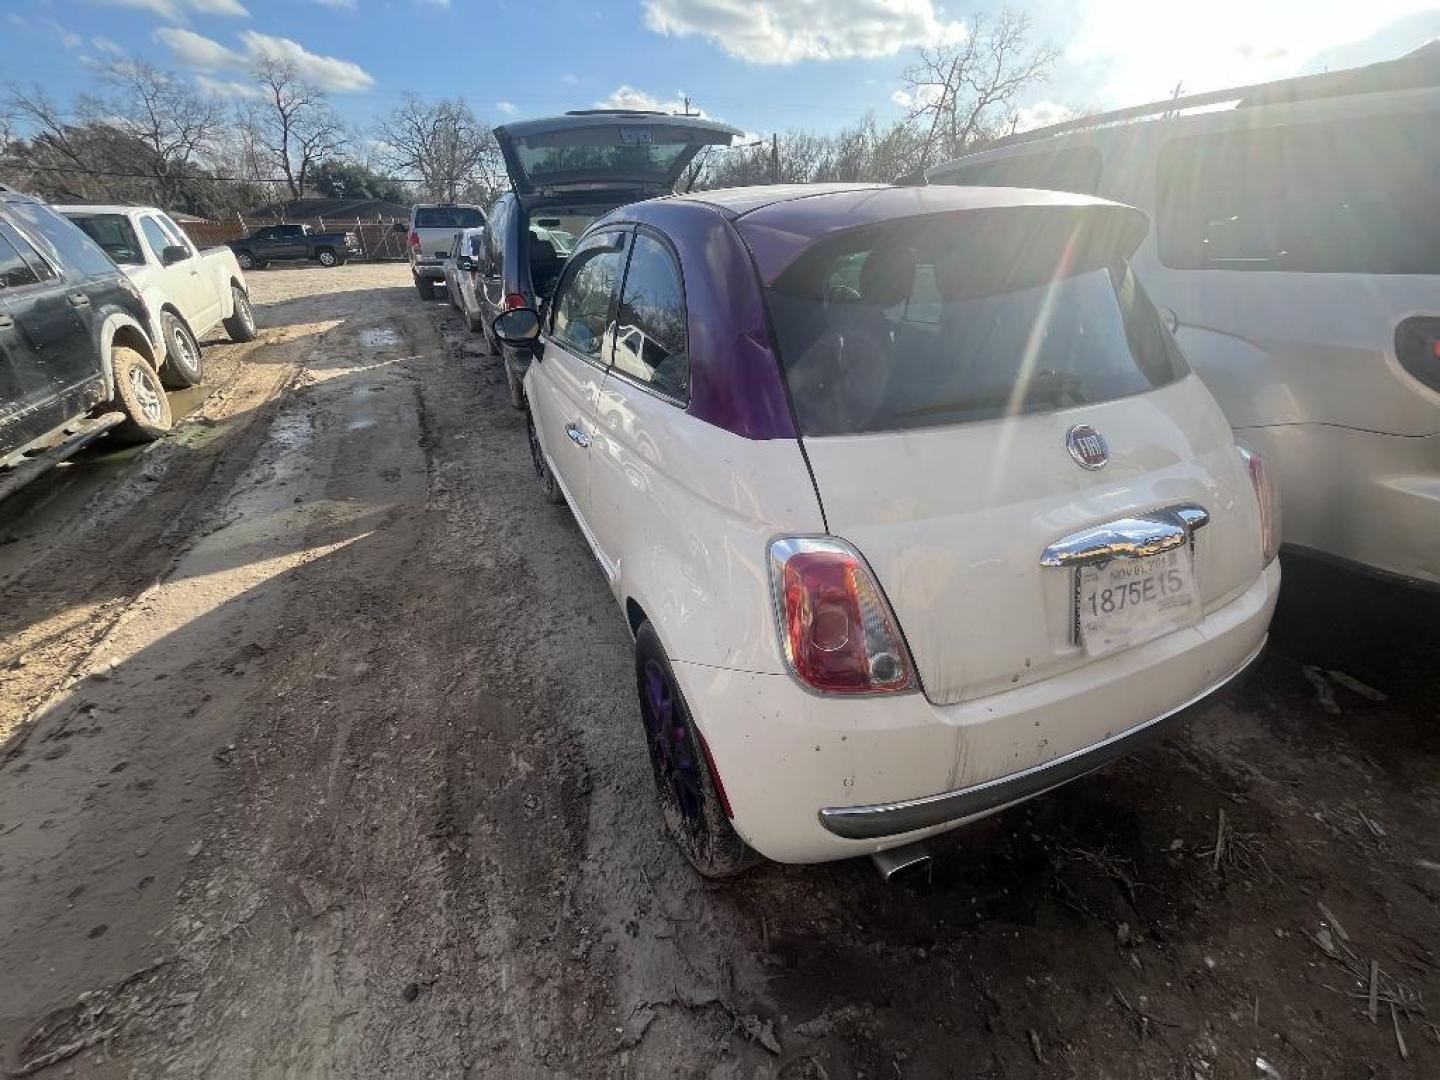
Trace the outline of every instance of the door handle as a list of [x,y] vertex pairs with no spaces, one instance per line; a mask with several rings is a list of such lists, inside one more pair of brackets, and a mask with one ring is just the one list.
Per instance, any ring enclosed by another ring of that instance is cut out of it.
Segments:
[[91,301],[87,294],[83,292],[76,292],[68,295],[68,302],[74,307],[81,307],[88,306]]
[[587,448],[590,444],[590,438],[574,423],[568,423],[565,428],[567,436],[578,446],[582,448]]
[[0,329],[11,329],[14,325],[14,320],[12,316],[8,314],[0,314]]
[[1143,558],[1178,548],[1190,542],[1197,531],[1209,522],[1211,516],[1204,508],[1194,504],[1179,504],[1139,518],[1125,518],[1073,534],[1056,541],[1043,551],[1040,564],[1049,567],[1069,567],[1085,565],[1101,565],[1115,558]]

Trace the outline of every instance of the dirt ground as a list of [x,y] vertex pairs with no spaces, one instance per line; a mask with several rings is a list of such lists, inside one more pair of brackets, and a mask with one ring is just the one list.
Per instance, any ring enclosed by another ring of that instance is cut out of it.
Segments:
[[697,879],[663,836],[634,699],[627,628],[567,511],[540,499],[499,369],[443,302],[421,303],[401,265],[254,272],[261,340],[244,346],[207,342],[208,394],[190,392],[176,434],[144,452],[88,452],[0,507],[0,1060],[11,1075],[110,1077],[868,1077],[1363,1078],[1440,1076],[1440,679],[1436,601],[1289,563],[1281,611],[1260,670],[1180,735],[1053,794],[936,841],[933,881],[885,886],[867,862],[760,869],[725,885]]

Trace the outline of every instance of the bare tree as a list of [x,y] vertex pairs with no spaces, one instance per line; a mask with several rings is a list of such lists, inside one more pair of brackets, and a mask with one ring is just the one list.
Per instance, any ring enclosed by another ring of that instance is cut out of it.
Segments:
[[908,119],[924,131],[919,169],[941,158],[955,156],[974,143],[1001,133],[1021,95],[1046,79],[1059,51],[1049,45],[1031,46],[1030,39],[1031,24],[1028,14],[1005,12],[997,16],[980,14],[973,18],[968,36],[959,43],[920,47],[920,60],[903,73],[910,105]]
[[498,145],[488,126],[481,122],[462,99],[427,102],[409,94],[375,131],[380,160],[393,172],[415,178],[429,197],[451,203],[463,196],[486,199],[500,189],[503,172]]
[[153,199],[161,205],[175,205],[185,182],[216,148],[224,126],[226,113],[223,104],[213,97],[200,94],[174,76],[141,61],[128,60],[106,66],[100,76],[111,91],[105,98],[81,97],[78,111],[88,122],[109,125],[145,147],[148,153],[134,165],[153,177]]
[[265,99],[254,104],[248,112],[249,141],[259,168],[284,178],[292,199],[300,199],[304,194],[310,171],[317,162],[339,155],[348,144],[348,135],[341,121],[325,99],[323,92],[302,80],[289,60],[267,56],[253,74],[265,93]]

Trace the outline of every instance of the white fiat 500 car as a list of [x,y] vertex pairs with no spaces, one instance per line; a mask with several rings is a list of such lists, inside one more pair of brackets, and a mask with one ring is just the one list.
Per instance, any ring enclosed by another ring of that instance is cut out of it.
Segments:
[[1279,584],[1277,506],[1261,459],[1240,450],[1212,397],[1187,366],[1126,263],[1148,228],[1142,212],[1091,197],[1011,189],[802,186],[715,191],[636,203],[599,218],[578,241],[546,313],[517,308],[495,318],[498,338],[543,345],[525,380],[534,465],[546,495],[569,503],[634,631],[637,688],[665,820],[687,857],[706,875],[734,873],[759,854],[788,863],[837,859],[907,845],[1047,790],[1112,760],[1238,675],[1262,649]]

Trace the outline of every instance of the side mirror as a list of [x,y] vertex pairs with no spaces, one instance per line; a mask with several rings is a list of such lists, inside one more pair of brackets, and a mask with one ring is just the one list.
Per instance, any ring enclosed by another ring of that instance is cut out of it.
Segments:
[[526,307],[509,309],[496,317],[492,323],[492,331],[495,337],[503,343],[516,346],[530,344],[539,338],[541,324],[539,315],[535,309]]
[[393,233],[403,234],[409,232],[408,227],[405,223],[396,221],[392,225],[390,231]]
[[161,260],[163,265],[168,266],[189,258],[189,253],[188,249],[180,245],[169,245],[164,248],[161,253]]
[[1167,329],[1172,335],[1176,333],[1180,325],[1177,313],[1172,308],[1166,307],[1161,307],[1158,312],[1163,322]]

